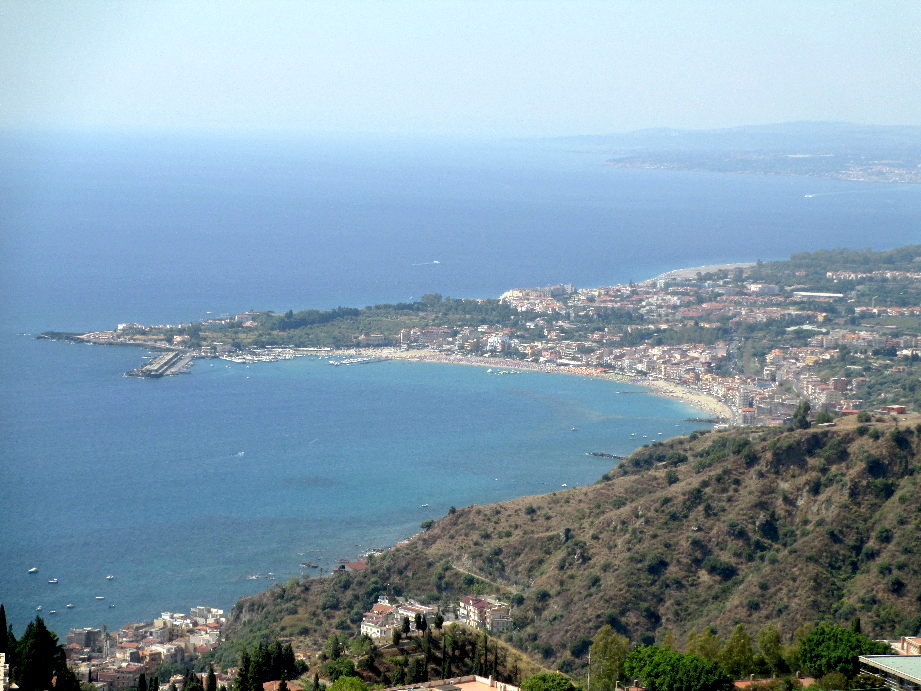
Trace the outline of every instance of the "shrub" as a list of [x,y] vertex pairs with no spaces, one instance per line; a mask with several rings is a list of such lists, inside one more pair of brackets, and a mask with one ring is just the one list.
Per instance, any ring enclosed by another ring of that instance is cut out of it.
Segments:
[[704,559],[702,566],[708,573],[719,576],[723,580],[728,580],[736,575],[736,569],[734,565],[711,554]]

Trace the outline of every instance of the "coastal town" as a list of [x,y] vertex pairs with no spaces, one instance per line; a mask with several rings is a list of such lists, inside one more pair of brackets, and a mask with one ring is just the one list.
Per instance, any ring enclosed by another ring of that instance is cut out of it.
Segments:
[[[777,276],[754,264],[731,264],[673,271],[641,283],[582,289],[567,284],[508,290],[497,299],[453,301],[474,314],[481,309],[505,310],[505,323],[472,323],[471,317],[440,325],[392,325],[387,330],[355,332],[348,343],[305,345],[289,334],[310,330],[310,323],[357,320],[382,306],[360,310],[340,310],[305,319],[301,315],[249,312],[185,326],[118,324],[116,330],[64,335],[71,340],[100,344],[143,346],[161,353],[128,375],[152,378],[189,372],[197,359],[218,359],[247,366],[260,362],[310,357],[338,365],[366,364],[392,359],[427,360],[485,366],[498,373],[534,370],[599,377],[648,386],[654,393],[677,397],[705,410],[714,424],[732,427],[788,424],[801,400],[808,400],[812,413],[842,414],[867,409],[898,413],[917,404],[898,381],[921,356],[921,306],[905,302],[921,290],[921,271],[885,269],[858,271],[837,269],[821,272],[789,271],[788,285],[751,280],[751,276]],[[441,296],[425,296],[420,309],[436,313],[442,307]],[[398,304],[400,319],[408,322],[416,315]],[[813,289],[816,283],[837,288],[837,292]],[[870,289],[887,288],[878,299]],[[898,288],[897,299],[882,299]]]
[[[190,662],[217,649],[222,641],[222,627],[228,622],[223,610],[205,606],[196,606],[187,613],[164,612],[150,621],[129,623],[114,631],[89,627],[72,629],[63,642],[67,663],[79,679],[91,684],[99,691],[126,691],[137,687],[142,673],[148,679],[158,678],[160,691],[183,688],[183,674],[159,677],[157,673],[176,665]],[[440,629],[446,624],[455,623],[471,629],[497,633],[511,629],[510,605],[497,599],[465,596],[452,608],[434,608],[409,599],[380,596],[369,612],[364,613],[357,635],[379,642],[399,641],[400,636],[423,634],[429,627]],[[239,668],[214,673],[216,684],[230,689],[236,680]],[[317,652],[302,648],[294,649],[288,645],[289,653],[308,667]],[[365,561],[346,563],[340,571],[347,573],[361,572],[368,566]],[[205,683],[206,673],[199,677]]]
[[[221,629],[226,620],[223,610],[205,606],[192,607],[189,613],[162,612],[150,621],[129,623],[114,631],[89,627],[72,629],[63,643],[68,663],[79,679],[92,683],[101,691],[121,691],[136,687],[141,673],[151,676],[164,664],[179,663],[217,648],[221,640]],[[180,674],[177,679],[165,679],[162,688],[166,691],[172,683],[183,680]],[[226,685],[231,679],[222,674],[219,681]]]

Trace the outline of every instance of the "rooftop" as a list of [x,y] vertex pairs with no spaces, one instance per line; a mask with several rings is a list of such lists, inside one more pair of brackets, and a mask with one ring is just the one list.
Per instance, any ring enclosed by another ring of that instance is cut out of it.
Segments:
[[870,655],[858,657],[861,662],[882,671],[912,682],[921,686],[921,655]]

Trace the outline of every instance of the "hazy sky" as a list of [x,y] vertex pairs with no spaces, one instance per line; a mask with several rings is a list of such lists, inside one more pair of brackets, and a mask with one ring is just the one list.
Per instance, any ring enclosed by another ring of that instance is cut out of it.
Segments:
[[513,135],[556,135],[618,132],[651,127],[707,128],[804,120],[833,120],[860,123],[921,125],[921,3],[917,0],[672,1],[547,2],[519,0],[300,2],[120,2],[116,0],[0,1],[0,127],[102,127]]

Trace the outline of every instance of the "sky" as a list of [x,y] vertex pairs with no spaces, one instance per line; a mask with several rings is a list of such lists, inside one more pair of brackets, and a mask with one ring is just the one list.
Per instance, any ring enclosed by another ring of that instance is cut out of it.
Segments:
[[208,2],[47,0],[42,2],[0,0],[0,129],[102,128],[248,132],[350,133],[513,136],[550,136],[615,133],[655,127],[705,129],[807,120],[921,126],[921,1],[775,0],[706,0],[581,2],[577,0],[418,0]]

